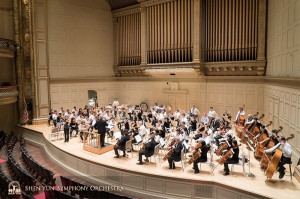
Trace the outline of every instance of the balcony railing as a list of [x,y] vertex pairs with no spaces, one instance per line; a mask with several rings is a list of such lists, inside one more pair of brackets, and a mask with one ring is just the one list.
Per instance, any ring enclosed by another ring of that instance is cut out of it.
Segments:
[[18,94],[17,85],[13,85],[15,86],[8,86],[0,87],[0,105],[9,104],[13,103],[17,101]]

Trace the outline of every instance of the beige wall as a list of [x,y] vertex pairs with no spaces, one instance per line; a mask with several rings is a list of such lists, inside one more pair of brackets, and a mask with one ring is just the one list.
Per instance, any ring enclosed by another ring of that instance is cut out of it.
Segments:
[[203,80],[198,80],[198,82],[186,80],[181,80],[173,81],[179,83],[179,90],[187,90],[186,94],[167,93],[163,90],[170,90],[172,81],[118,81],[93,83],[55,83],[50,85],[51,89],[51,107],[54,109],[60,109],[60,107],[71,108],[75,105],[78,107],[82,107],[87,104],[88,96],[88,90],[95,90],[98,92],[99,106],[107,105],[108,103],[112,103],[115,97],[117,97],[120,103],[136,105],[142,102],[146,102],[149,106],[153,106],[155,102],[165,105],[171,105],[173,110],[174,112],[175,106],[170,104],[172,103],[173,96],[177,101],[179,98],[179,102],[176,102],[180,109],[187,110],[191,108],[194,103],[201,113],[208,112],[210,106],[213,106],[216,111],[220,114],[225,110],[229,110],[234,116],[241,105],[246,104],[246,113],[253,113],[257,111],[263,113],[263,109],[264,83],[244,83],[230,82],[226,83],[222,82],[217,82],[213,79],[209,79],[208,82]]
[[87,0],[83,1],[79,0],[48,0],[48,29],[50,78],[65,77],[81,77],[114,76],[113,69],[113,23],[112,15],[109,4],[104,0]]
[[267,69],[266,76],[293,76],[300,77],[300,57],[299,42],[300,38],[299,36],[300,32],[299,31],[300,5],[300,0],[270,0],[268,2],[267,41]]
[[2,38],[14,40],[14,32],[13,13],[13,1],[11,0],[1,0],[0,3],[0,38]]
[[293,161],[295,165],[298,161],[300,156],[300,89],[268,84],[266,84],[265,87],[264,101],[265,107],[264,105],[264,110],[266,114],[265,121],[273,121],[272,129],[280,126],[284,127],[283,128],[281,135],[288,137],[292,134],[296,136],[290,142],[293,147]]

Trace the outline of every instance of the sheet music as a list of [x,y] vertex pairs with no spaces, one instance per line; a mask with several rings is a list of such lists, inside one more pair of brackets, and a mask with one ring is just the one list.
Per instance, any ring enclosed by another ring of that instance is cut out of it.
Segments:
[[110,125],[110,124],[107,126],[105,127],[111,129],[114,128],[114,125]]
[[120,131],[116,132],[114,134],[115,139],[118,139],[122,137],[120,136],[122,136]]
[[134,137],[137,143],[138,143],[142,142],[142,138],[139,134]]
[[189,146],[186,142],[184,139],[183,144],[187,150],[189,147]]

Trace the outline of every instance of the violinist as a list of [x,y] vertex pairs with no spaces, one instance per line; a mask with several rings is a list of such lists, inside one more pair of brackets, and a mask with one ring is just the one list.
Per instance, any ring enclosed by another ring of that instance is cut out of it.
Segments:
[[70,122],[68,118],[67,118],[65,123],[64,126],[64,133],[65,141],[63,142],[69,142],[69,136]]
[[124,125],[125,129],[129,130],[131,128],[129,126],[129,122],[127,118],[125,119],[124,120]]
[[[134,129],[130,132],[133,136],[133,138],[138,135],[139,133],[138,127],[134,127]],[[137,143],[135,139],[133,139],[132,142],[133,143]]]
[[218,130],[219,126],[220,128],[220,123],[219,119],[211,118],[211,128],[213,133]]
[[179,127],[182,131],[182,136],[183,138],[186,142],[187,144],[189,140],[189,135],[188,130],[185,126],[185,122],[183,120],[180,124],[180,127]]
[[273,147],[264,151],[264,153],[270,153],[274,152],[277,148],[280,148],[282,151],[282,156],[280,162],[279,162],[277,167],[279,172],[279,179],[281,179],[284,177],[285,173],[285,169],[287,169],[283,166],[286,164],[290,164],[291,162],[292,152],[292,148],[290,144],[286,142],[286,138],[284,136],[278,137],[278,142],[280,142]]
[[232,143],[230,150],[234,151],[233,152],[233,154],[231,158],[227,159],[224,163],[224,169],[225,173],[222,175],[226,176],[229,175],[229,169],[228,164],[235,164],[239,162],[239,147],[236,140],[233,140]]
[[164,128],[170,129],[171,127],[171,123],[169,118],[166,118],[163,125],[166,127]]
[[182,142],[181,142],[179,137],[176,137],[175,140],[175,144],[171,147],[174,148],[174,151],[172,155],[168,158],[169,168],[170,169],[175,169],[175,163],[173,162],[177,162],[181,160],[181,152],[183,148]]
[[193,162],[194,174],[198,174],[199,172],[198,163],[201,162],[207,162],[207,152],[208,152],[210,148],[206,146],[206,142],[203,140],[201,141],[200,141],[202,145],[203,146],[199,149],[195,149],[198,150],[202,149],[201,150],[201,155]]
[[146,158],[145,161],[148,162],[149,162],[148,157],[152,156],[154,154],[154,150],[156,145],[155,139],[154,141],[155,135],[153,134],[150,135],[150,140],[146,143],[145,143],[146,145],[145,150],[139,152],[139,162],[135,164],[139,165],[143,165],[142,158],[142,157],[144,154]]
[[225,129],[225,134],[224,135],[220,134],[216,136],[215,137],[216,143],[218,147],[220,146],[220,142],[219,139],[224,138],[226,138],[226,136],[228,140],[228,135],[230,135],[230,139],[231,137],[232,139],[233,133],[230,126],[227,126],[225,127],[226,131]]
[[75,119],[76,118],[72,118],[71,120],[70,127],[70,140],[72,136],[72,133],[75,129],[76,132],[75,137],[77,137],[78,131],[78,124]]
[[126,128],[123,132],[123,136],[119,139],[118,139],[117,143],[114,147],[115,155],[117,155],[113,158],[120,158],[118,151],[119,148],[122,152],[123,150],[123,157],[126,157],[126,151],[125,153],[126,147],[125,149],[126,145],[126,142],[129,141],[130,138],[128,134],[128,130]]
[[196,131],[197,127],[197,122],[194,117],[191,117],[190,126],[190,131]]

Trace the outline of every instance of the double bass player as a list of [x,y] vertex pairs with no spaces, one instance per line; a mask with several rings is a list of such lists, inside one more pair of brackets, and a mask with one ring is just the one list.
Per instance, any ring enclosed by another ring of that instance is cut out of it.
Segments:
[[286,142],[286,138],[283,136],[279,136],[278,139],[279,143],[273,147],[264,151],[264,153],[270,153],[274,152],[277,148],[280,148],[282,151],[282,156],[280,161],[277,166],[279,173],[279,179],[281,179],[284,177],[285,173],[285,169],[284,165],[287,164],[288,164],[291,162],[292,152],[292,148],[290,144]]

